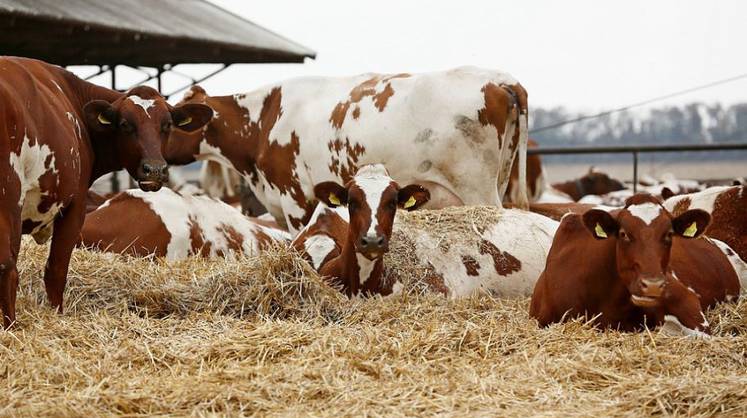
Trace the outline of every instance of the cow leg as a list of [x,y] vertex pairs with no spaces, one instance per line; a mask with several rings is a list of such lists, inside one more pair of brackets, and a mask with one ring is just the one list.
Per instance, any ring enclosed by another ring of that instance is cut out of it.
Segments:
[[20,247],[21,233],[20,210],[16,209],[0,213],[0,305],[3,315],[3,323],[5,328],[9,328],[15,321],[15,307],[18,283],[18,274],[16,264]]
[[63,293],[66,285],[67,275],[72,249],[78,240],[85,214],[85,198],[86,194],[84,189],[83,193],[79,192],[69,206],[63,210],[54,221],[54,229],[50,251],[45,271],[44,280],[48,299],[51,305],[57,308],[61,314],[63,310]]

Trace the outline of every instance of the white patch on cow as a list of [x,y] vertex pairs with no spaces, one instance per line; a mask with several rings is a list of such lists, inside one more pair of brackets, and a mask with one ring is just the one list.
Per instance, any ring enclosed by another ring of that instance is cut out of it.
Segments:
[[669,335],[678,336],[682,336],[709,339],[711,336],[701,331],[688,328],[683,325],[676,316],[672,315],[665,315],[664,319],[665,323],[662,326],[661,332]]
[[359,269],[359,283],[363,286],[370,277],[376,264],[377,260],[370,260],[362,255],[356,252],[356,259]]
[[741,289],[747,290],[747,263],[741,259],[739,255],[726,243],[717,239],[709,237],[703,237],[717,246],[722,253],[726,256],[734,270],[739,280]]
[[377,211],[381,202],[381,198],[384,191],[390,186],[392,179],[389,175],[385,167],[381,164],[372,164],[361,167],[356,174],[353,181],[358,185],[365,195],[367,204],[371,210],[371,221],[366,235],[376,235],[376,227],[378,226]]
[[672,212],[679,202],[687,198],[690,199],[689,209],[701,209],[711,214],[713,213],[715,202],[721,194],[731,189],[737,188],[740,186],[719,186],[715,187],[711,187],[705,190],[699,192],[675,196],[671,197],[664,202],[663,205],[668,211]]
[[619,207],[616,207],[604,205],[597,205],[592,208],[595,209],[601,210],[607,212],[611,212],[614,210],[619,209]]
[[211,243],[209,256],[217,256],[220,252],[230,258],[237,254],[230,247],[230,243],[226,237],[225,227],[230,227],[243,239],[241,251],[246,254],[250,255],[259,253],[259,241],[256,234],[262,232],[273,240],[280,242],[287,242],[291,240],[288,233],[278,229],[266,227],[253,222],[238,210],[221,201],[204,196],[190,195],[182,196],[167,188],[163,188],[157,192],[145,192],[138,189],[128,190],[124,192],[147,203],[154,212],[161,220],[171,236],[167,249],[166,259],[175,260],[186,258],[191,252],[190,219],[194,220],[199,226],[202,232],[203,241]]
[[139,106],[143,109],[146,115],[150,118],[148,111],[148,109],[154,105],[156,99],[144,99],[136,95],[132,95],[127,97],[130,101]]
[[657,204],[653,203],[643,203],[645,204],[635,205],[629,206],[627,209],[633,216],[638,218],[643,221],[646,225],[650,225],[653,220],[660,216],[661,212],[661,206]]
[[391,296],[392,295],[397,295],[401,294],[404,288],[404,287],[400,281],[397,281],[393,284]]
[[57,176],[54,153],[47,144],[40,144],[37,139],[31,146],[31,139],[25,135],[19,154],[10,153],[9,158],[10,165],[19,179],[21,185],[19,205],[21,209],[21,219],[41,223],[30,233],[33,235],[40,231],[52,221],[61,208],[61,204],[55,203],[46,213],[39,213],[38,207],[46,193],[42,191],[39,182],[41,177],[50,171]]
[[335,241],[327,235],[319,234],[307,238],[304,242],[304,248],[306,252],[311,258],[313,267],[317,270],[320,268],[322,263],[330,252],[335,249]]
[[[450,297],[454,298],[465,297],[483,291],[488,291],[499,297],[510,298],[522,297],[531,295],[537,280],[545,266],[547,256],[559,223],[539,214],[513,209],[504,209],[501,216],[496,223],[490,226],[481,234],[475,229],[476,238],[466,242],[460,239],[451,240],[449,236],[436,236],[426,228],[416,229],[409,227],[403,231],[414,240],[417,259],[424,266],[432,266],[436,273],[442,276]],[[479,246],[481,240],[487,241],[500,250],[504,255],[509,254],[521,263],[520,269],[505,275],[500,274],[495,270],[493,257],[488,253],[481,253]],[[469,276],[462,260],[466,256],[471,257],[480,265],[477,276]],[[448,251],[438,244],[444,240],[449,240]],[[395,219],[395,231],[404,228]]]

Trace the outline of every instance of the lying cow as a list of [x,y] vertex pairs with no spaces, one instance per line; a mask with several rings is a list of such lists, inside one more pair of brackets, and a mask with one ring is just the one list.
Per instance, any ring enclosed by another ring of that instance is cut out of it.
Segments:
[[705,233],[708,236],[724,242],[730,246],[743,260],[747,260],[747,186],[734,186],[730,187],[712,187],[700,192],[670,197],[663,204],[675,217],[690,209],[702,209],[710,214],[712,221]]
[[18,282],[17,260],[22,234],[31,234],[39,243],[53,237],[44,275],[45,286],[49,302],[61,312],[69,262],[85,215],[87,191],[94,180],[107,173],[125,168],[143,190],[156,191],[167,179],[167,166],[161,154],[162,144],[174,126],[186,131],[200,129],[212,116],[211,108],[197,103],[172,108],[152,87],[137,87],[124,94],[86,82],[60,67],[25,58],[1,57],[0,62],[0,131],[3,144],[0,148],[0,176],[3,182],[0,204],[0,297],[4,325],[8,327],[15,319],[15,305]]
[[577,179],[559,183],[552,184],[552,188],[564,193],[570,197],[574,201],[578,201],[585,196],[590,195],[596,195],[598,196],[625,189],[624,184],[604,173],[596,171],[592,166],[587,174]]
[[[526,179],[527,113],[527,92],[512,76],[498,71],[464,67],[447,71],[418,74],[371,74],[342,78],[298,78],[243,94],[210,97],[198,86],[187,93],[182,103],[206,103],[217,113],[205,130],[195,135],[173,134],[165,151],[169,163],[184,164],[199,160],[213,160],[232,167],[245,177],[250,188],[268,211],[294,234],[302,228],[316,207],[313,186],[326,180],[344,184],[351,179],[359,166],[385,161],[393,176],[405,183],[417,183],[431,190],[430,207],[485,204],[499,206],[507,186],[514,157],[519,154],[519,179]],[[519,181],[517,204],[527,208],[526,181]]]
[[[414,253],[415,261],[426,273],[421,279],[428,289],[452,297],[467,296],[479,290],[486,290],[505,297],[525,296],[530,294],[543,267],[557,223],[541,216],[517,210],[503,210],[484,208],[501,212],[497,222],[469,232],[469,237],[460,237],[461,232],[448,232],[452,237],[438,236],[433,222],[411,222],[406,218],[432,215],[446,219],[454,216],[448,210],[414,212],[405,216],[402,222],[395,222],[394,203],[411,211],[427,201],[427,191],[416,185],[411,185],[399,190],[382,165],[364,166],[346,187],[330,182],[318,184],[315,188],[316,196],[324,203],[318,206],[308,226],[296,237],[293,244],[321,274],[329,276],[349,294],[365,293],[390,294],[398,288],[397,271],[386,271],[383,258],[390,244],[403,246]],[[397,244],[394,239],[404,241]]]
[[180,194],[169,189],[164,188],[154,193],[144,193],[139,190],[127,190],[116,195],[86,216],[81,232],[80,245],[89,248],[97,248],[105,251],[140,256],[153,255],[171,260],[183,259],[190,256],[215,257],[231,257],[241,254],[255,254],[276,242],[290,242],[290,235],[273,223],[246,217],[238,210],[221,201],[205,196]]
[[542,326],[579,316],[593,317],[596,325],[628,331],[660,325],[666,320],[682,327],[686,333],[698,335],[710,332],[702,310],[719,302],[737,298],[740,291],[740,281],[747,278],[738,276],[735,267],[741,269],[744,264],[740,259],[727,256],[725,244],[717,244],[708,239],[697,239],[707,227],[710,217],[707,212],[698,209],[686,211],[674,218],[652,195],[640,194],[629,199],[624,208],[609,212],[598,209],[587,210],[583,215],[571,214],[563,218],[552,245],[545,270],[537,282],[531,302],[530,313]]

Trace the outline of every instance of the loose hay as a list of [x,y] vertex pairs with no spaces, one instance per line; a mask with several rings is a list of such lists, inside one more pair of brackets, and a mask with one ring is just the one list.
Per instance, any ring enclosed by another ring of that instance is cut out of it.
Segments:
[[580,320],[539,330],[527,314],[527,300],[502,301],[483,296],[454,302],[433,294],[414,294],[388,299],[347,300],[325,286],[314,272],[292,252],[281,248],[258,257],[235,261],[194,259],[172,264],[76,250],[72,260],[65,315],[59,316],[46,305],[41,274],[48,248],[25,241],[21,256],[22,281],[18,304],[20,324],[10,332],[0,332],[0,385],[0,415],[211,415],[436,415],[634,415],[667,414],[702,415],[747,413],[747,303],[722,306],[708,313],[716,337],[709,340],[671,338],[652,333],[598,332]]

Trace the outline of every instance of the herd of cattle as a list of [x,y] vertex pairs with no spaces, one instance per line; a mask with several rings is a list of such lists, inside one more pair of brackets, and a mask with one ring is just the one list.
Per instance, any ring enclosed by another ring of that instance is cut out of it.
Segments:
[[[22,234],[31,234],[38,243],[52,239],[44,280],[49,302],[60,310],[72,248],[77,246],[138,256],[156,256],[174,260],[192,256],[221,257],[255,254],[278,245],[292,245],[323,276],[350,296],[399,293],[403,285],[383,261],[397,228],[397,209],[443,211],[446,207],[472,205],[502,207],[498,221],[478,231],[475,245],[457,245],[462,229],[453,230],[453,245],[435,244],[427,224],[407,236],[429,274],[424,279],[431,290],[456,298],[487,290],[501,297],[531,296],[530,313],[542,326],[586,315],[601,327],[633,330],[670,323],[687,335],[706,335],[710,330],[702,312],[716,303],[734,301],[747,281],[747,196],[744,185],[711,187],[673,179],[639,185],[643,193],[634,194],[626,185],[594,170],[574,181],[548,185],[539,156],[527,157],[528,137],[527,91],[508,74],[469,67],[423,74],[366,75],[344,78],[298,78],[242,94],[214,97],[195,86],[173,107],[153,89],[139,86],[123,93],[93,85],[56,66],[31,59],[0,57],[0,131],[5,138],[0,147],[2,186],[0,204],[0,303],[6,328],[14,322],[18,272],[16,266]],[[217,197],[167,188],[169,165],[184,165],[199,160],[222,166],[217,175],[206,176],[203,189],[230,196],[229,176],[239,174],[269,214],[252,218]],[[140,187],[103,198],[88,189],[98,177],[125,168]]]

